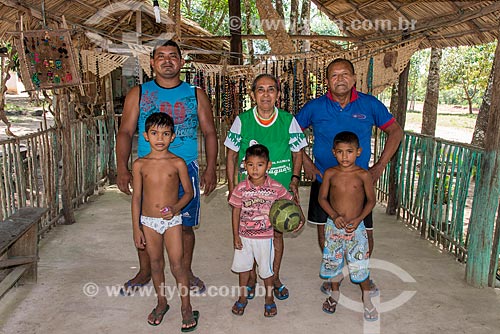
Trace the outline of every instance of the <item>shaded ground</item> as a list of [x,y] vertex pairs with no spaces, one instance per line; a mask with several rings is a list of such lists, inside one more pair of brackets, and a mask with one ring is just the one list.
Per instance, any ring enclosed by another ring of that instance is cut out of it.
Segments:
[[[375,208],[375,257],[372,262],[372,276],[381,289],[380,299],[375,300],[381,312],[381,322],[363,323],[358,287],[345,280],[342,285],[343,296],[335,314],[330,316],[320,310],[325,297],[320,291],[319,266],[321,258],[314,227],[306,226],[297,237],[287,236],[285,242],[286,248],[281,277],[290,290],[290,299],[278,302],[278,315],[270,320],[263,317],[263,296],[250,301],[243,317],[233,316],[230,310],[236,298],[231,293],[239,278],[230,271],[233,253],[230,212],[226,202],[226,187],[224,186],[202,202],[202,224],[198,230],[194,270],[208,285],[209,296],[193,297],[193,306],[201,312],[200,324],[196,333],[293,333],[475,333],[497,333],[500,328],[500,296],[497,289],[478,289],[468,286],[464,281],[464,266],[456,262],[452,256],[444,254],[405,225],[384,214],[384,208]],[[155,297],[137,295],[132,297],[108,296],[105,289],[117,288],[136,272],[137,260],[132,240],[130,213],[130,198],[112,187],[76,211],[77,224],[56,226],[40,243],[39,279],[37,284],[17,287],[3,297],[0,307],[0,334],[29,333],[46,334],[81,333],[131,334],[150,332],[180,332],[180,303],[176,295],[170,300],[171,308],[160,326],[156,329],[146,324],[146,317],[155,305]],[[300,189],[303,208],[307,209],[308,187]],[[172,276],[167,274],[167,284],[172,285]],[[99,291],[94,296],[92,288],[98,287]]]

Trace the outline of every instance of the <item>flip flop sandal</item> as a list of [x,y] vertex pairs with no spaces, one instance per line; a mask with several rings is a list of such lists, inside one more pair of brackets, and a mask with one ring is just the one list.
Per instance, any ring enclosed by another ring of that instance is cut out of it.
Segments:
[[138,283],[132,284],[131,281],[133,280],[129,280],[125,285],[126,285],[126,288],[122,287],[120,290],[120,295],[123,296],[128,296],[133,292],[134,292],[140,288],[145,286],[150,283],[149,282],[150,280],[144,283]]
[[232,309],[232,312],[234,315],[241,316],[243,315],[246,307],[248,303],[248,301],[247,301],[244,303],[242,303],[238,301],[236,301]]
[[330,314],[334,314],[336,310],[337,302],[337,301],[330,297],[329,296],[323,304],[322,310],[326,313]]
[[[326,295],[330,296],[332,291],[331,289],[327,289],[325,286],[326,284],[332,286],[332,282],[328,281],[324,281],[321,285],[320,287],[320,291],[324,293]],[[339,282],[339,287],[342,282],[344,278],[341,278]]]
[[[190,281],[190,290],[198,294],[202,294],[206,291],[206,287],[203,281],[198,277],[194,277],[194,279]],[[201,287],[200,285],[201,282]]]
[[379,289],[371,279],[369,281],[370,287],[369,296],[371,297],[375,297],[379,295]]
[[326,285],[329,285],[331,287],[331,283],[329,281],[325,281],[321,284],[320,289],[320,291],[325,294],[328,295],[332,294],[331,293],[331,289],[332,288],[328,289],[324,286]]
[[367,309],[365,306],[364,311],[364,318],[366,321],[373,322],[378,320],[379,318],[378,314],[375,307],[371,308],[373,309]]
[[[157,312],[156,306],[152,311],[151,314],[153,317],[153,322],[150,322],[148,318],[148,324],[152,326],[156,326],[160,325],[164,317],[164,316],[168,311],[170,307],[168,303],[167,305],[163,311]],[[159,321],[158,322],[158,323],[155,322]]]
[[275,298],[276,298],[279,300],[284,300],[288,298],[289,297],[289,293],[287,292],[284,294],[282,294],[282,291],[287,287],[283,284],[279,287],[274,287],[273,289]]
[[252,286],[248,286],[246,287],[247,291],[247,298],[248,300],[252,300],[255,296],[255,293],[256,285]]
[[193,311],[193,315],[191,319],[187,320],[182,320],[182,324],[185,325],[189,325],[194,323],[194,325],[190,327],[186,328],[185,327],[181,327],[181,332],[190,332],[195,330],[198,324],[199,314],[200,316],[199,311]]
[[[264,315],[266,317],[273,317],[277,315],[277,307],[275,303],[271,303],[273,304],[265,304],[264,307],[265,310]],[[275,311],[276,309],[276,313],[272,313],[273,308]]]

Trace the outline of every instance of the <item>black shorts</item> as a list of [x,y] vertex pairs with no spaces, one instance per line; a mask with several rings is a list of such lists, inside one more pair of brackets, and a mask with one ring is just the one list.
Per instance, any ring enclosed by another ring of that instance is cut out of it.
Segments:
[[[308,212],[308,216],[307,218],[309,223],[318,225],[322,225],[326,224],[328,217],[327,213],[322,209],[318,201],[319,191],[321,183],[316,180],[311,183],[309,203]],[[373,222],[372,211],[363,219],[366,230],[373,230]]]

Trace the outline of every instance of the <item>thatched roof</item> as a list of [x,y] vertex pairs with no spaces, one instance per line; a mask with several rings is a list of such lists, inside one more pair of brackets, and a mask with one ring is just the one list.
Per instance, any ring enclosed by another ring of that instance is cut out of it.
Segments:
[[[63,23],[63,16],[68,27],[86,32],[90,32],[94,39],[101,39],[106,42],[108,46],[117,47],[109,43],[122,44],[126,40],[130,45],[139,24],[141,31],[139,38],[141,44],[152,44],[160,36],[166,36],[168,18],[164,9],[162,9],[162,23],[156,23],[151,0],[122,0],[118,1],[102,0],[25,0],[21,1],[13,0],[0,0],[0,39],[6,39],[8,32],[19,31],[22,19],[23,30],[34,30],[43,29],[44,23],[50,29],[60,28]],[[221,55],[229,49],[229,43],[221,40],[197,40],[181,41],[181,46],[185,52],[189,53],[192,59],[201,62],[217,62],[221,60]],[[182,18],[180,29],[181,35],[211,36],[211,34],[192,21]],[[170,28],[174,30],[177,26],[174,21]]]
[[500,12],[500,1],[422,1],[370,0],[312,0],[330,19],[339,23],[341,29],[346,35],[355,39],[357,43],[369,46],[377,46],[400,41],[405,33],[402,28],[408,27],[407,38],[423,38],[419,48],[438,47],[444,47],[481,44],[493,41],[497,38]]
[[[375,48],[396,44],[401,41],[404,34],[410,39],[422,39],[419,48],[482,44],[496,39],[500,12],[500,1],[400,1],[392,0],[311,0],[331,19],[339,23],[345,35],[344,39],[353,42],[352,46]],[[160,36],[165,36],[168,18],[163,7],[162,12],[162,23],[155,23],[152,0],[0,0],[0,39],[5,39],[7,32],[19,31],[22,20],[23,30],[33,30],[42,29],[44,25],[51,29],[60,28],[64,17],[68,27],[83,31],[99,39],[113,50],[118,50],[125,40],[132,44],[129,40],[140,27],[141,31],[139,44],[150,44]],[[182,18],[180,27],[181,45],[194,61],[216,64],[229,55],[229,42],[223,38],[213,36],[193,21]],[[311,50],[313,54],[324,55],[338,50],[338,45],[331,39],[316,36],[311,38]],[[401,24],[410,26],[406,32],[401,29]],[[180,28],[175,22],[169,29]]]

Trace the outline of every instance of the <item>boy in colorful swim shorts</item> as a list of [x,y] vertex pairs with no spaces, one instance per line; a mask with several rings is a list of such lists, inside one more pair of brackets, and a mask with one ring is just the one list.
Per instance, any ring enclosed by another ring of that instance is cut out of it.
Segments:
[[[138,249],[146,249],[151,261],[151,268],[152,278],[158,300],[157,305],[148,316],[148,323],[153,326],[159,325],[169,308],[165,292],[165,284],[163,247],[166,248],[171,271],[175,279],[181,297],[182,331],[191,331],[196,328],[199,315],[199,311],[193,311],[190,302],[188,274],[182,265],[183,248],[182,237],[182,220],[180,214],[181,209],[189,203],[193,196],[193,189],[186,164],[183,160],[169,151],[169,146],[175,138],[174,125],[173,119],[167,113],[153,113],[146,119],[144,137],[150,144],[151,152],[147,155],[134,161],[132,170],[133,180],[132,211],[133,237],[135,245]],[[178,190],[181,183],[185,193],[179,198]]]
[[375,205],[375,194],[370,173],[364,169],[356,165],[356,159],[361,153],[358,136],[351,132],[345,131],[337,134],[334,139],[332,151],[338,162],[338,166],[327,169],[324,174],[318,197],[318,202],[328,215],[325,231],[325,244],[320,271],[320,278],[331,280],[332,292],[323,304],[323,311],[331,314],[335,312],[340,293],[339,289],[345,257],[347,261],[351,280],[360,285],[362,292],[362,297],[364,308],[364,318],[368,321],[378,321],[378,313],[371,300],[370,293],[369,270],[369,249],[366,229],[363,220],[371,211]]

